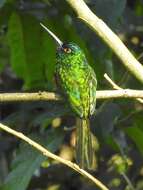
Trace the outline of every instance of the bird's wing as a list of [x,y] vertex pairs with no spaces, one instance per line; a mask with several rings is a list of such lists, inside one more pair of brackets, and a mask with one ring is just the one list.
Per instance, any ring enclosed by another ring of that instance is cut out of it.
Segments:
[[89,66],[87,69],[86,73],[84,73],[80,80],[74,78],[73,80],[68,83],[68,86],[70,86],[69,91],[67,89],[67,93],[69,101],[71,105],[71,106],[77,114],[81,117],[88,117],[93,114],[95,110],[96,100],[96,87],[97,85],[96,76],[92,68]]

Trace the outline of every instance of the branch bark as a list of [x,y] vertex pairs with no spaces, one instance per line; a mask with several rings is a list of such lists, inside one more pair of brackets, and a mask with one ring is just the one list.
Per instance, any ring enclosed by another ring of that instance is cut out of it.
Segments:
[[87,178],[99,187],[100,189],[105,190],[109,190],[105,185],[93,176],[84,170],[80,168],[77,164],[73,163],[70,161],[64,159],[52,153],[36,142],[32,140],[23,134],[17,131],[12,129],[7,126],[2,124],[1,122],[0,124],[0,128],[5,131],[23,140],[32,146],[40,152],[45,156],[49,158],[51,158],[58,161],[59,162],[71,168],[76,171],[82,175]]
[[[122,88],[115,83],[105,72],[104,77],[110,84],[113,88],[114,89],[119,90],[123,90],[123,88]],[[143,103],[143,99],[141,98],[136,98],[137,101],[141,103]]]
[[53,101],[61,100],[62,98],[61,96],[55,93],[51,92],[37,92],[35,93],[0,93],[0,102],[20,102],[25,101],[23,102],[32,101],[51,101],[55,100]]
[[101,38],[114,52],[122,62],[127,69],[140,81],[143,83],[143,67],[132,54],[119,38],[105,23],[92,12],[84,2],[83,0],[66,0],[69,4],[74,10],[77,14],[77,16],[81,19],[87,24],[88,24],[90,28],[98,34]]
[[[60,95],[52,92],[38,92],[36,93],[0,93],[0,102],[23,102],[40,101],[58,101],[63,99]],[[116,98],[114,99],[121,98],[143,98],[143,90],[138,90],[124,89],[120,89],[118,90],[107,90],[97,91],[96,96],[97,99],[107,99]]]

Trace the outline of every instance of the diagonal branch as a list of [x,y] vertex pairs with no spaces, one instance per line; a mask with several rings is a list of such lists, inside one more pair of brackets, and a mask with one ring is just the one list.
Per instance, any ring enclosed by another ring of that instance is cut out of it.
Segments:
[[99,35],[102,39],[114,52],[122,62],[127,69],[128,70],[140,81],[143,83],[143,67],[132,54],[119,38],[107,25],[90,10],[83,0],[66,0],[74,10],[77,14],[77,16],[85,22],[93,30]]
[[73,163],[70,161],[64,159],[52,153],[36,142],[32,140],[23,134],[6,126],[1,123],[0,124],[0,128],[5,131],[23,140],[32,146],[45,156],[49,158],[51,158],[58,161],[59,162],[71,168],[79,173],[90,180],[100,188],[100,189],[105,190],[109,190],[105,185],[93,176],[84,170],[80,168],[77,164]]

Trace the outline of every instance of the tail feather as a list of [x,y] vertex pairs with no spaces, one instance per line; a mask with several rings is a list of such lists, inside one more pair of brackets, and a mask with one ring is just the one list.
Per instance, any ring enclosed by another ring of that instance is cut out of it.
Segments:
[[81,168],[86,169],[93,169],[94,154],[93,147],[92,136],[90,130],[89,123],[89,119],[82,119],[78,118],[77,125],[77,135],[76,142],[76,158],[77,162]]

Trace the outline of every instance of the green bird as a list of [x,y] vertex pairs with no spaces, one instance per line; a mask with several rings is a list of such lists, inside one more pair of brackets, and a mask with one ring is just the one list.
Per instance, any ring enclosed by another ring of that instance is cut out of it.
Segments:
[[54,38],[58,45],[56,57],[56,75],[58,79],[58,82],[60,86],[74,113],[76,114],[78,118],[76,136],[76,160],[80,167],[84,169],[92,169],[95,155],[93,147],[93,139],[90,129],[89,122],[90,116],[94,114],[95,110],[96,102],[96,93],[97,83],[96,76],[94,71],[88,63],[84,53],[78,45],[74,43],[64,43],[54,34],[47,28],[42,24],[40,25]]

